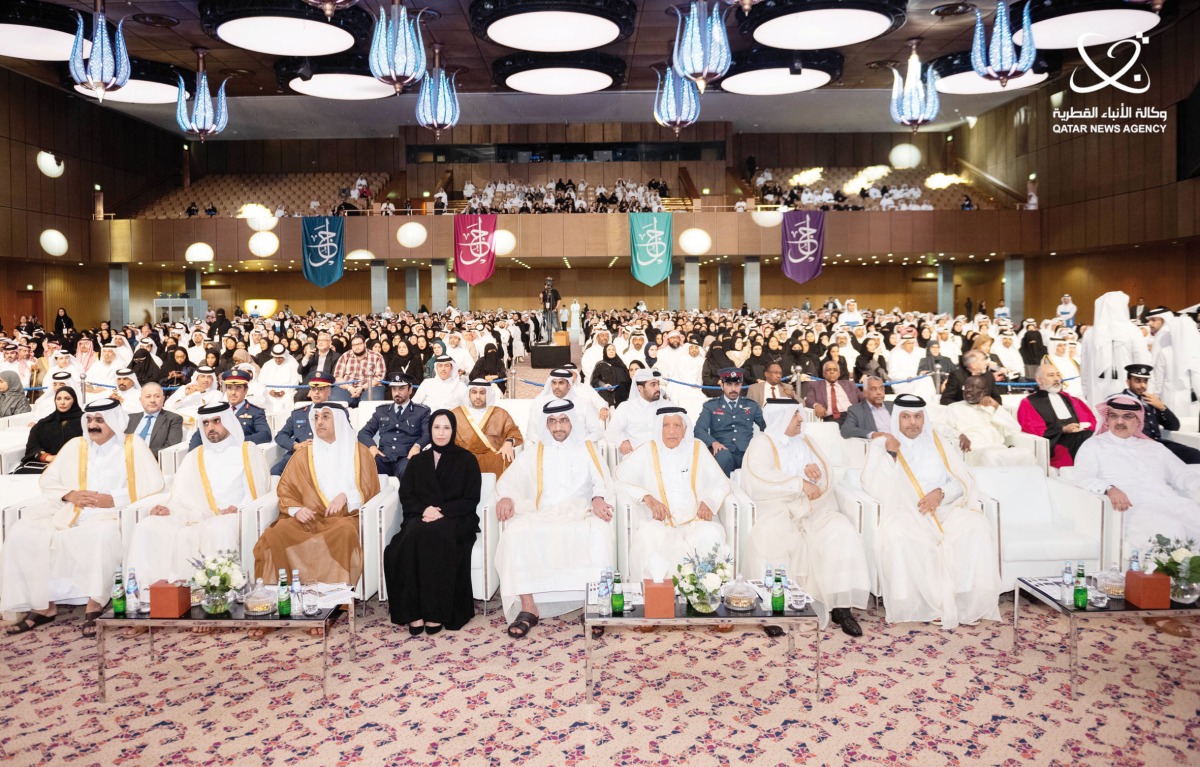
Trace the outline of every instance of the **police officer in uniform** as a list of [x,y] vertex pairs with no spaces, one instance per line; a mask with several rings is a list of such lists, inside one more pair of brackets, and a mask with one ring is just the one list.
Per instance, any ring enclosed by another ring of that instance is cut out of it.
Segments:
[[[280,476],[298,445],[313,441],[313,435],[309,415],[312,405],[307,406],[294,410],[275,436],[275,441],[284,451],[284,455],[272,468],[271,473],[276,476]],[[329,374],[322,371],[313,374],[308,383],[309,387],[308,398],[311,403],[318,404],[329,400],[333,389],[334,378]]]
[[1162,430],[1177,431],[1181,428],[1181,421],[1162,401],[1158,396],[1147,391],[1153,367],[1147,364],[1132,364],[1125,367],[1127,375],[1127,387],[1123,393],[1141,401],[1144,414],[1144,435],[1158,442],[1167,448],[1186,464],[1200,464],[1200,450],[1187,445],[1163,439]]
[[694,435],[709,447],[718,463],[727,476],[740,467],[746,450],[754,433],[753,427],[756,423],[760,430],[765,430],[765,421],[761,407],[754,401],[741,395],[744,372],[741,368],[723,368],[719,373],[722,394],[704,403],[694,429]]
[[[245,441],[260,445],[270,444],[272,438],[269,424],[264,410],[246,401],[246,395],[251,378],[251,374],[239,368],[227,372],[223,377],[225,398],[243,429]],[[202,437],[198,428],[190,440],[188,450],[191,451],[200,446]]]
[[[392,373],[387,379],[393,402],[392,406],[379,406],[359,434],[359,441],[372,451],[379,472],[401,478],[407,466],[408,460],[430,444],[430,424],[431,410],[425,406],[411,401],[412,380],[400,373]],[[378,436],[378,446],[374,440]]]

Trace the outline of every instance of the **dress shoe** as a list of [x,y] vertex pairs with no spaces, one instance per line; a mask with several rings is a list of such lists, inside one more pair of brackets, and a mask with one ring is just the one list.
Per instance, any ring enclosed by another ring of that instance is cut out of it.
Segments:
[[421,634],[425,629],[424,624],[418,625],[409,624],[407,628],[410,636],[416,636]]
[[831,613],[831,619],[841,627],[844,633],[852,637],[861,637],[863,632],[860,626],[848,608],[835,608]]
[[424,627],[425,634],[430,636],[435,635],[443,630],[443,625],[434,625],[426,624]]

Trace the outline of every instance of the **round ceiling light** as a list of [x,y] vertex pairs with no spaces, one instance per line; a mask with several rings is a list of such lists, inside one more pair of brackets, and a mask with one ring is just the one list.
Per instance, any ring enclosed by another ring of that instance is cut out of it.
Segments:
[[698,256],[705,254],[712,246],[712,241],[711,237],[705,230],[697,228],[689,228],[681,233],[679,237],[679,243],[681,248],[687,255]]
[[493,64],[493,80],[498,85],[522,92],[545,95],[572,95],[600,91],[622,81],[625,71],[625,61],[619,57],[594,52],[568,54],[546,53],[524,53],[512,54],[496,60]]
[[357,249],[348,253],[345,260],[366,261],[370,261],[375,259],[374,253],[369,250],[363,249]]
[[469,12],[473,31],[479,37],[509,48],[534,52],[568,52],[594,49],[628,37],[633,31],[637,5],[629,0],[473,0]]
[[397,243],[407,248],[416,248],[422,245],[426,241],[428,234],[427,229],[421,223],[415,222],[409,222],[400,226],[396,234]]
[[371,73],[367,59],[364,55],[356,53],[344,53],[320,58],[282,58],[276,61],[275,67],[278,84],[300,94],[335,100],[371,100],[389,97],[396,93],[393,86],[376,79]]
[[[185,83],[194,83],[196,77],[189,71],[151,60],[131,58],[131,74],[128,83],[117,91],[105,91],[105,100],[123,103],[140,104],[173,104],[177,102],[178,92],[178,79],[181,74]],[[67,75],[62,83],[83,95],[94,98],[96,93],[85,87],[77,84]],[[192,96],[189,90],[188,97]]]
[[775,0],[754,5],[748,14],[738,10],[739,30],[760,44],[776,48],[791,50],[811,50],[837,48],[867,41],[898,29],[905,22],[907,0],[855,0],[849,3],[842,0]]
[[199,7],[201,22],[205,32],[231,45],[253,51],[280,56],[323,56],[345,51],[359,42],[368,43],[374,26],[371,15],[360,7],[347,8],[328,20],[320,9],[300,3],[290,4],[267,0],[201,0]]
[[214,258],[214,251],[212,247],[206,243],[202,242],[197,242],[190,245],[185,252],[185,260],[191,263],[212,262]]
[[[1040,0],[1031,7],[1032,32],[1037,49],[1076,49],[1082,41],[1085,47],[1106,44],[1141,35],[1159,24],[1160,16],[1149,6],[1137,7],[1123,0]],[[1024,3],[1014,4],[1011,17],[1018,24],[1014,27],[1013,40],[1018,46],[1023,42],[1023,32],[1018,25],[1024,11]]]
[[506,256],[512,253],[515,249],[517,244],[515,235],[511,231],[503,229],[497,229],[494,234],[493,241],[493,245],[496,255],[501,256]]
[[942,93],[956,95],[1000,93],[1029,87],[1042,83],[1061,68],[1061,55],[1051,51],[1043,51],[1039,50],[1031,70],[1017,77],[1009,79],[1004,87],[999,81],[987,79],[979,76],[972,67],[970,59],[970,51],[963,51],[944,55],[930,61],[928,66],[932,68],[937,75],[937,90]]
[[[34,0],[13,0],[0,5],[0,56],[43,61],[66,61],[70,58],[77,27],[77,17],[75,11],[60,5]],[[85,58],[90,55],[92,32],[92,14],[83,14],[84,24],[84,42],[83,53]]]
[[765,209],[757,209],[751,212],[751,219],[759,226],[765,228],[770,228],[782,224],[783,212],[782,208],[777,210]]
[[265,258],[274,254],[279,249],[279,239],[275,234],[269,231],[260,231],[251,236],[249,240],[248,247],[252,254],[260,258]]
[[48,229],[41,232],[39,239],[40,246],[48,254],[55,257],[65,255],[68,250],[68,242],[66,237],[61,231],[54,229]]
[[722,91],[744,95],[760,96],[789,94],[813,90],[841,77],[844,56],[836,51],[784,51],[776,49],[756,47],[734,53],[732,66],[719,84]]
[[65,164],[56,157],[53,153],[41,151],[36,155],[36,164],[40,171],[46,176],[50,178],[58,178],[62,176],[65,170]]

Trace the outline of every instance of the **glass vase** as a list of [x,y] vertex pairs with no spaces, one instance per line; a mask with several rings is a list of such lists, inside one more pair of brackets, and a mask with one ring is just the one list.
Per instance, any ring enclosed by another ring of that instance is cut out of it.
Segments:
[[1191,605],[1197,602],[1200,597],[1200,584],[1190,583],[1186,580],[1181,578],[1173,578],[1171,584],[1171,602],[1187,605]]
[[212,592],[206,593],[200,604],[207,615],[217,615],[228,613],[230,608],[230,603],[228,592]]
[[720,603],[720,597],[719,593],[713,593],[711,594],[698,594],[688,598],[688,604],[690,609],[699,614],[711,614],[715,612]]

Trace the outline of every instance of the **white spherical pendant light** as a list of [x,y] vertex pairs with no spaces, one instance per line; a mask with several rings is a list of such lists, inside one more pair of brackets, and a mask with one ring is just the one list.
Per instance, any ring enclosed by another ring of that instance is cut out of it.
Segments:
[[185,260],[191,263],[212,262],[214,258],[214,251],[212,247],[206,243],[202,242],[197,242],[190,245],[185,252]]
[[416,248],[425,243],[428,233],[424,225],[417,222],[408,222],[399,227],[396,236],[398,243],[407,248]]
[[54,229],[47,229],[40,233],[39,242],[44,251],[51,256],[61,256],[66,254],[68,250],[68,242],[66,237],[61,231]]
[[712,240],[710,235],[704,230],[697,228],[691,228],[681,232],[679,241],[680,246],[688,255],[697,256],[702,255],[708,252],[712,246]]
[[278,250],[279,244],[279,238],[271,232],[267,231],[260,231],[250,237],[249,242],[249,248],[252,254],[260,258],[265,258],[274,254]]
[[512,253],[516,247],[516,237],[512,232],[504,229],[497,229],[494,234],[494,238],[493,242],[496,255],[501,256],[506,256]]

